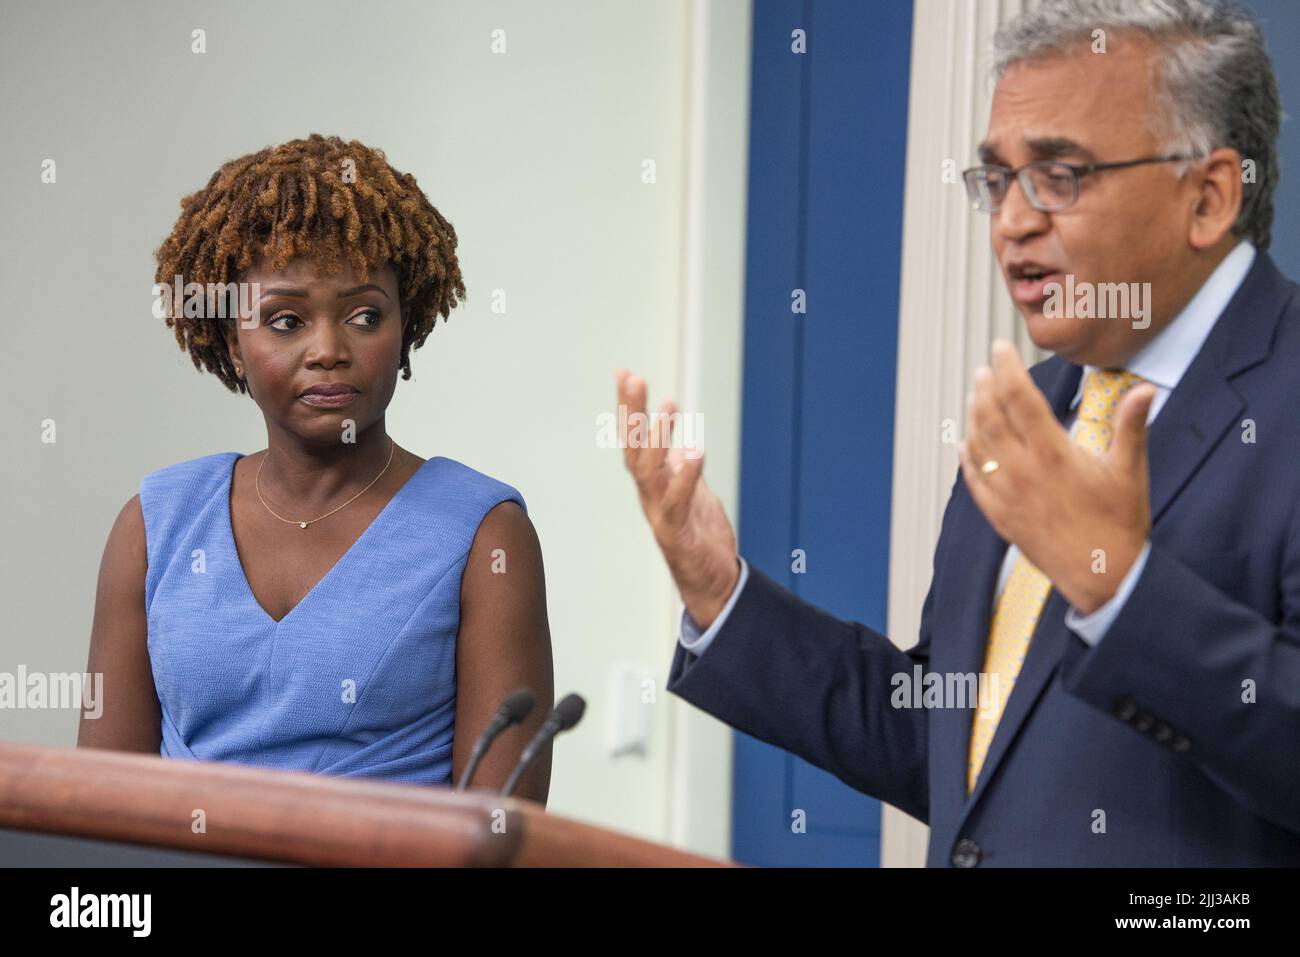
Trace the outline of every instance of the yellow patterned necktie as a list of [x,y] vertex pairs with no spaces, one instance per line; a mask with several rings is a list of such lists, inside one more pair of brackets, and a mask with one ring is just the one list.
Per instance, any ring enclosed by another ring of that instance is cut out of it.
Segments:
[[[1016,558],[993,614],[982,676],[989,682],[989,698],[981,697],[981,707],[975,710],[969,747],[968,770],[968,793],[973,790],[1007,700],[1022,664],[1041,613],[1051,589],[1051,581],[1020,553]],[[1114,418],[1122,395],[1143,380],[1130,371],[1092,369],[1086,377],[1072,441],[1096,453],[1106,451],[1112,439]],[[997,481],[995,474],[987,480]]]

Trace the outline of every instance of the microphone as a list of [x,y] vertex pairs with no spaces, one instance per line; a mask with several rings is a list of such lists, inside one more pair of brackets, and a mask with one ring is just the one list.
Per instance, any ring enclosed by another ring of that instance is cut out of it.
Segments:
[[529,689],[525,687],[514,690],[502,703],[494,716],[473,747],[468,765],[462,779],[456,787],[456,791],[464,791],[467,787],[482,759],[495,739],[507,728],[523,721],[535,706],[535,694]]
[[559,733],[573,728],[581,719],[585,710],[585,701],[581,696],[571,693],[564,698],[554,709],[522,753],[520,760],[512,772],[501,792],[501,796],[509,796],[523,774],[540,753],[541,748],[547,744]]

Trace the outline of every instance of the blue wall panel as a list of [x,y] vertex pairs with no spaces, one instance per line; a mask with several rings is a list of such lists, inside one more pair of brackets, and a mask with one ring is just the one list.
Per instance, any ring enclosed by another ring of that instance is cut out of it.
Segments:
[[1248,0],[1247,6],[1256,14],[1264,34],[1267,49],[1275,71],[1284,115],[1279,140],[1281,176],[1274,201],[1275,215],[1269,252],[1281,271],[1290,278],[1300,281],[1300,128],[1292,117],[1300,116],[1300,29],[1300,4],[1295,0]]
[[[884,628],[886,616],[898,292],[912,3],[866,4],[836,0],[760,2],[755,3],[749,193],[740,544],[746,559],[791,589],[839,616]],[[830,775],[755,739],[736,734],[733,854],[738,860],[765,865],[862,865],[879,863],[880,802],[852,790]],[[798,547],[808,556],[805,574],[791,572],[791,552]],[[794,289],[806,290],[807,314],[791,313]],[[806,31],[807,54],[791,52],[792,31]],[[791,832],[795,808],[806,813],[807,833]]]

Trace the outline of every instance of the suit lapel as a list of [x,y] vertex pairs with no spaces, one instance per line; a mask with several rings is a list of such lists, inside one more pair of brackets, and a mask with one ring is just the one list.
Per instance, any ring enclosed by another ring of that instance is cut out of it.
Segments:
[[[1007,545],[985,520],[964,485],[959,484],[953,494],[961,496],[952,540],[960,545],[949,549],[943,568],[943,594],[951,597],[936,606],[930,670],[942,676],[978,673],[982,666],[992,608],[992,597]],[[967,708],[947,707],[930,711],[929,719],[933,726],[930,737],[935,752],[931,757],[931,819],[955,819],[966,798],[965,773],[973,712]],[[948,812],[936,815],[933,806],[942,801]]]
[[1230,379],[1267,358],[1278,319],[1295,291],[1262,250],[1209,336],[1150,428],[1148,440],[1153,525],[1157,522],[1228,429],[1239,423],[1245,404]]
[[[988,782],[1008,750],[1012,741],[1054,672],[1062,656],[1066,641],[1072,637],[1063,621],[1068,605],[1054,588],[1049,594],[1019,673],[1015,680],[981,768],[974,790],[970,793],[965,810],[967,814],[980,798]],[[967,737],[974,717],[973,710],[968,712]],[[962,764],[964,787],[966,766]]]
[[[1008,547],[984,518],[963,483],[955,492],[962,497],[958,526],[954,529],[953,541],[962,543],[960,549],[950,549],[945,568],[946,593],[972,597],[968,604],[943,607],[935,631],[944,638],[936,644],[932,669],[947,674],[978,674],[983,666],[993,609],[993,598],[999,572]],[[939,753],[933,763],[935,790],[954,807],[961,807],[967,801],[966,778],[969,741],[975,710],[967,708],[943,708],[931,713],[931,720],[939,723],[934,740]],[[1054,357],[1031,371],[1060,422],[1065,419],[1080,379],[1081,367]],[[1028,686],[1043,683],[1038,673],[1044,664],[1035,661],[1036,637],[1030,648],[981,773],[982,778],[995,760],[1002,725],[1007,725],[1021,680]]]

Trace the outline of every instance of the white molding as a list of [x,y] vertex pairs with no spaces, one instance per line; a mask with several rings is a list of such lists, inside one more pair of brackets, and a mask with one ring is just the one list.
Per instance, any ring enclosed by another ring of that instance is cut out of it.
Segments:
[[[748,153],[751,10],[748,0],[690,0],[686,21],[688,60],[682,240],[677,394],[682,412],[700,411],[705,421],[706,477],[734,521],[738,520],[744,277]],[[670,844],[716,857],[731,857],[733,730],[721,721],[668,694],[668,772],[665,828]],[[681,604],[674,588],[671,604],[675,611],[667,633],[675,637]],[[673,652],[666,648],[665,673]]]
[[[991,94],[989,48],[994,29],[1025,7],[1024,0],[915,0],[910,81],[894,445],[888,632],[897,645],[907,649],[918,641],[921,609],[930,583],[933,554],[943,513],[958,466],[955,442],[944,443],[944,420],[952,420],[957,438],[964,434],[964,405],[973,369],[988,360],[989,343],[998,335],[1016,340],[1029,359],[1037,358],[1000,279],[989,241],[987,216],[970,209],[958,171],[970,164],[987,124]],[[885,805],[882,823],[882,866],[924,866],[929,828],[897,809]],[[956,182],[943,181],[944,160],[952,160]]]

